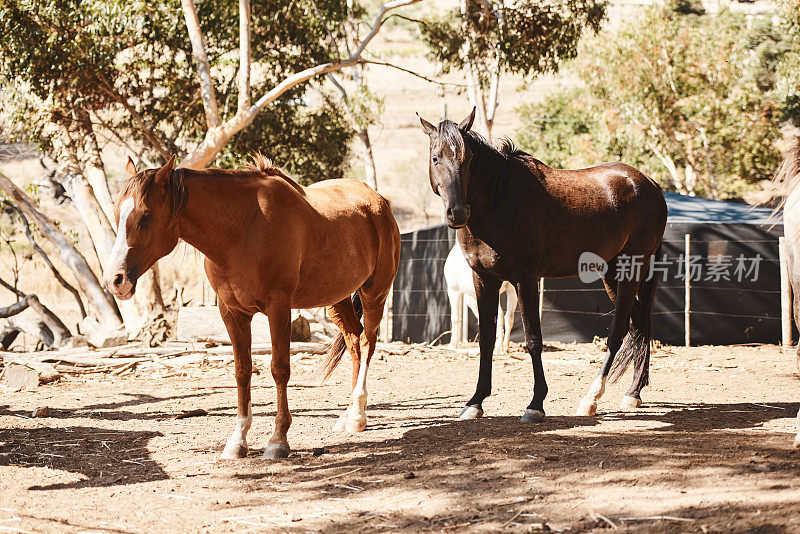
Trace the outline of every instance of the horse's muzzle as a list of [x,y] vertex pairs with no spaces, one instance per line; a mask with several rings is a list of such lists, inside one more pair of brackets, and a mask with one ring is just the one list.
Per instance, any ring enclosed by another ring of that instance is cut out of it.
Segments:
[[118,270],[107,275],[104,281],[106,287],[112,295],[121,300],[128,300],[134,295],[136,286],[136,279],[132,280],[124,270]]
[[446,215],[447,224],[452,228],[462,228],[466,225],[470,215],[470,208],[468,204],[463,206],[455,206],[447,208]]

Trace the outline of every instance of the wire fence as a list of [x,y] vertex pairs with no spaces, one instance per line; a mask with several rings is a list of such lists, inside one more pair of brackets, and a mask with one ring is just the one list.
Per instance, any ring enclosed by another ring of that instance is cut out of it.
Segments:
[[[759,342],[777,342],[785,328],[785,312],[782,308],[781,266],[778,233],[769,228],[747,229],[751,234],[732,239],[727,236],[709,237],[707,228],[685,224],[674,228],[665,237],[657,260],[666,258],[669,264],[659,276],[658,291],[653,313],[655,338],[675,344],[688,344]],[[442,269],[455,238],[447,230],[435,228],[404,236],[398,277],[395,283],[391,313],[393,338],[403,340],[430,341],[451,329],[451,310]],[[548,332],[562,340],[589,340],[595,335],[604,335],[613,316],[614,308],[601,281],[586,285],[576,278],[563,279],[546,279],[539,299],[543,333],[548,339]],[[755,269],[733,272],[738,257],[744,263],[751,261],[757,263]],[[692,229],[683,235],[675,231],[684,227]],[[472,318],[470,330],[475,332],[476,320]],[[695,274],[691,267],[699,267],[700,275]],[[686,265],[691,265],[687,281]]]

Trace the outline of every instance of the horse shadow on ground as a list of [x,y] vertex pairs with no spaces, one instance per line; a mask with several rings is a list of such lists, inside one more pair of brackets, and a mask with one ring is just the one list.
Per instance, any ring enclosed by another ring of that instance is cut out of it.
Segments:
[[[748,403],[718,404],[671,404],[649,405],[662,410],[606,413],[598,417],[549,417],[539,424],[521,423],[517,417],[487,417],[477,420],[459,421],[448,418],[417,420],[418,426],[405,431],[400,438],[348,442],[329,446],[318,458],[302,450],[282,464],[275,464],[262,474],[255,469],[230,476],[232,485],[245,479],[268,494],[254,493],[247,505],[256,506],[275,496],[264,477],[293,485],[306,501],[384,499],[388,487],[395,495],[415,496],[419,504],[381,513],[353,513],[348,518],[326,523],[320,531],[335,532],[376,528],[413,531],[456,527],[526,531],[548,522],[549,503],[559,504],[561,495],[577,486],[586,492],[604,491],[605,487],[627,488],[646,497],[645,488],[663,486],[679,491],[708,491],[708,475],[697,476],[695,469],[718,469],[729,482],[749,487],[763,476],[773,485],[764,491],[796,490],[799,486],[800,454],[791,449],[792,435],[765,430],[762,425],[775,419],[795,417],[797,406],[791,403],[771,402],[760,405]],[[718,502],[695,507],[676,507],[660,514],[687,518],[686,522],[666,520],[625,523],[625,532],[663,532],[699,531],[702,523],[727,520],[725,531],[751,531],[757,525],[764,532],[792,531],[789,524],[800,515],[800,497],[772,505],[752,506],[738,499],[727,503],[724,498]],[[610,526],[590,516],[579,499],[570,527],[575,533]],[[423,514],[418,506],[432,495],[445,504],[435,513]],[[602,420],[634,423],[631,430],[613,431],[599,429]],[[404,428],[407,422],[400,419],[395,425]],[[759,509],[776,512],[759,516]]]
[[80,426],[58,428],[20,428],[0,429],[0,466],[41,467],[81,474],[86,478],[76,481],[30,486],[29,490],[71,489],[131,484],[168,478],[167,473],[150,456],[148,445],[149,440],[163,434],[152,431],[129,431]]

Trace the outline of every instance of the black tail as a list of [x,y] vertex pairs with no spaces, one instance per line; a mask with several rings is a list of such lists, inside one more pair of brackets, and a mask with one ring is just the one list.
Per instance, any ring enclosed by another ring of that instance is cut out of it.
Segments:
[[[346,345],[343,333],[339,332],[335,338],[330,343],[322,365],[322,382],[325,382],[339,364],[346,349]],[[361,319],[363,314],[362,306],[358,292],[355,292],[351,298],[353,307],[358,318]]]
[[610,379],[612,383],[619,379],[632,362],[637,369],[642,369],[637,379],[637,385],[639,389],[649,384],[649,360],[652,336],[652,310],[657,287],[657,277],[651,272],[652,278],[641,283],[637,296],[631,311],[631,322],[629,331],[614,359],[610,373]]

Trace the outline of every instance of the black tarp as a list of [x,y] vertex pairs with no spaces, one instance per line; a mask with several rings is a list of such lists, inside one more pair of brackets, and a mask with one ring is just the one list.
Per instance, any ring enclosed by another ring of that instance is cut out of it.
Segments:
[[[689,265],[699,265],[700,279],[691,281],[691,341],[693,345],[779,342],[781,335],[778,248],[778,237],[783,234],[781,224],[773,226],[768,210],[730,203],[666,193],[669,215],[659,264],[667,273],[659,272],[659,284],[654,311],[654,338],[670,344],[684,344],[684,265],[685,233],[690,235],[690,254],[694,259]],[[449,341],[449,335],[439,336],[450,329],[450,311],[443,274],[444,261],[454,242],[454,232],[442,225],[403,234],[400,267],[394,286],[393,303],[393,339],[412,342]],[[577,278],[545,280],[542,326],[544,340],[575,341],[583,342],[607,335],[613,309],[600,281],[586,285]],[[512,339],[522,341],[522,334],[518,316]],[[470,318],[470,337],[477,333],[476,322]],[[746,272],[756,264],[758,273]]]

